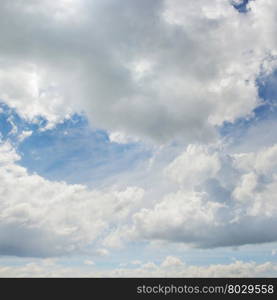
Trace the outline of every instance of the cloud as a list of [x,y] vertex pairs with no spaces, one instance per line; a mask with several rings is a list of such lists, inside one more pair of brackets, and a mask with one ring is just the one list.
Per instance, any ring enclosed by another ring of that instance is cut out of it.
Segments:
[[[107,248],[115,250],[129,245],[134,241],[140,243],[147,240],[149,245],[154,241],[164,241],[172,243],[181,243],[189,246],[203,248],[228,247],[277,241],[276,231],[277,209],[275,197],[277,190],[277,145],[266,146],[252,152],[229,153],[227,145],[220,143],[207,145],[191,144],[168,164],[159,162],[154,166],[150,165],[142,180],[136,181],[136,185],[130,185],[125,176],[123,187],[109,186],[105,188],[92,189],[82,185],[47,180],[36,174],[29,174],[27,170],[19,165],[20,156],[9,143],[5,142],[0,145],[0,221],[0,253],[4,255],[53,257],[62,255],[92,253],[96,255],[107,255]],[[163,154],[156,159],[164,160]]]
[[239,13],[228,0],[211,2],[202,0],[181,2],[169,0],[139,1],[139,3],[109,0],[93,1],[84,0],[58,1],[51,3],[47,1],[31,1],[27,4],[17,0],[5,0],[1,2],[0,29],[1,40],[0,63],[0,98],[18,111],[24,117],[34,121],[38,115],[47,118],[49,128],[74,112],[85,112],[94,125],[112,132],[121,132],[125,135],[151,140],[161,143],[177,138],[190,142],[201,141],[211,141],[216,135],[215,125],[220,125],[225,121],[233,121],[240,117],[248,116],[259,103],[256,82],[256,78],[262,70],[270,73],[275,66],[272,56],[276,52],[275,23],[274,14],[277,8],[275,1],[252,1],[247,5],[252,9],[245,14]]
[[32,135],[32,131],[25,130],[23,131],[22,132],[19,136],[18,138],[19,142],[25,141],[24,140]]
[[178,258],[173,256],[169,256],[167,257],[166,257],[164,261],[161,263],[161,267],[166,268],[176,268],[181,266],[181,267],[183,266],[183,262]]
[[244,3],[244,0],[231,0],[231,3],[234,5],[240,5]]
[[[0,221],[0,255],[33,256],[44,257],[64,255],[74,253],[100,253],[94,243],[96,239],[100,237],[104,230],[108,232],[116,224],[120,224],[129,217],[129,215],[141,201],[144,192],[141,188],[130,187],[120,190],[113,188],[107,191],[91,190],[82,185],[69,185],[63,182],[51,182],[35,174],[28,174],[27,170],[16,163],[20,158],[8,142],[0,146],[0,162],[1,166],[0,179]],[[105,250],[101,250],[102,254],[106,253]]]
[[[142,1],[84,0],[35,1],[1,0],[0,7],[0,101],[6,103],[0,110],[7,124],[2,133],[0,148],[0,256],[19,256],[18,261],[27,261],[26,257],[32,257],[33,262],[9,265],[6,257],[0,265],[0,277],[250,277],[277,276],[277,265],[272,262],[235,261],[228,264],[210,264],[208,255],[203,266],[191,265],[171,254],[170,249],[180,249],[248,246],[251,251],[254,244],[277,242],[277,208],[277,154],[276,135],[273,131],[275,124],[274,95],[277,43],[276,20],[277,6],[274,0],[250,1],[242,14],[233,6],[240,6],[243,1],[165,0]],[[78,112],[95,127],[105,129],[103,143],[86,133],[80,134],[84,127],[60,126],[69,139],[61,139],[59,129],[45,132],[57,139],[57,152],[52,162],[62,159],[67,166],[61,176],[82,182],[84,178],[95,187],[48,180],[20,165],[21,154],[28,156],[27,165],[33,158],[25,152],[36,150],[44,162],[43,166],[49,166],[49,156],[44,144],[36,147],[37,132],[43,140],[42,127],[46,119],[46,129],[50,129]],[[128,172],[130,162],[142,149],[149,151],[141,160],[139,165]],[[159,244],[158,257],[164,252],[167,256],[162,260],[145,262],[148,251],[156,251]],[[102,262],[122,258],[126,253],[130,260],[110,269]],[[60,263],[57,257],[75,257],[81,258],[80,266]],[[263,117],[253,110],[263,103],[272,111]],[[78,147],[71,150],[73,161],[66,160],[67,151],[65,143],[71,147],[75,143]],[[221,140],[218,128],[231,127],[228,135]],[[140,145],[133,156],[130,152],[130,143]],[[76,153],[90,153],[79,160],[74,158]],[[27,148],[19,148],[22,141],[29,143]],[[132,252],[143,255],[134,261]],[[110,147],[115,147],[121,155],[115,155]],[[271,247],[268,253],[274,256],[277,252]],[[149,145],[148,141],[155,142],[157,147]],[[121,169],[114,168],[114,160]],[[100,256],[101,267],[95,256]],[[207,250],[196,250],[196,254]]]
[[0,277],[183,277],[181,278],[188,277],[275,277],[277,273],[277,267],[275,263],[269,262],[262,263],[238,261],[228,264],[213,264],[206,266],[202,266],[188,265],[176,257],[170,256],[164,259],[159,265],[152,262],[142,264],[135,268],[131,267],[117,268],[104,270],[98,269],[96,264],[90,264],[84,267],[72,266],[72,267],[61,265],[58,261],[54,261],[47,259],[29,263],[19,266],[0,266]]
[[151,264],[144,264],[141,268],[133,269],[123,269],[115,270],[111,273],[115,276],[128,277],[136,276],[139,277],[260,277],[268,277],[276,275],[276,264],[268,262],[262,264],[258,264],[254,262],[247,262],[237,261],[233,263],[229,264],[221,264],[205,266],[198,266],[188,265],[181,263],[176,266],[164,264],[170,258],[166,258],[164,262],[160,265]]
[[[172,242],[183,243],[196,247],[205,248],[272,242],[277,240],[277,236],[275,228],[277,224],[277,207],[276,202],[277,182],[277,145],[266,147],[256,152],[229,154],[212,146],[190,146],[168,166],[165,173],[180,185],[177,191],[164,195],[162,199],[156,202],[150,207],[142,209],[134,214],[133,234],[135,238],[139,237],[148,240],[163,240]],[[192,164],[196,168],[191,168]]]
[[132,143],[137,142],[139,142],[139,139],[133,138],[131,136],[127,136],[122,132],[111,132],[109,135],[109,141],[113,143],[124,144]]
[[95,263],[93,261],[89,260],[85,260],[84,263],[86,265],[94,265]]
[[179,156],[169,165],[165,171],[166,174],[175,181],[180,184],[186,185],[188,186],[195,185],[195,183],[200,184],[206,180],[215,177],[220,168],[220,161],[217,153],[215,152],[211,154],[208,153],[208,148],[200,145],[189,145],[184,153]]
[[122,268],[113,270],[111,273],[113,277],[186,277],[238,277],[274,277],[277,269],[276,264],[269,262],[259,264],[254,262],[250,262],[236,261],[230,264],[217,264],[205,266],[201,266],[187,265],[178,258],[170,256],[165,258],[165,259],[160,265],[152,263],[143,264],[141,267],[133,269]]

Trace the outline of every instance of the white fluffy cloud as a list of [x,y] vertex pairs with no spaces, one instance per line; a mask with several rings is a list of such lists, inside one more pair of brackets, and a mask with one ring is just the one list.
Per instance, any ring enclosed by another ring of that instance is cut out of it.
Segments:
[[83,252],[97,253],[97,248],[92,244],[100,237],[104,230],[108,231],[116,224],[120,224],[127,219],[130,213],[138,206],[143,195],[143,190],[136,187],[129,187],[124,190],[111,189],[106,191],[91,190],[81,185],[69,185],[63,182],[51,182],[35,174],[31,175],[27,173],[26,169],[16,164],[16,160],[20,158],[9,144],[5,143],[0,146],[0,250],[0,254],[23,256],[55,256]]
[[0,12],[0,98],[18,110],[25,118],[34,119],[39,114],[48,119],[50,126],[74,112],[84,111],[94,124],[110,131],[121,132],[127,135],[164,142],[179,137],[187,141],[210,141],[215,135],[214,126],[250,114],[259,102],[255,80],[261,70],[270,72],[274,65],[273,56],[276,52],[276,0],[250,1],[251,10],[246,14],[241,14],[226,0],[206,1],[202,0],[178,1],[174,0],[134,1],[117,1],[111,0],[91,1],[61,0],[49,3],[49,1],[36,1],[2,0]]
[[51,182],[35,174],[28,174],[26,169],[18,165],[19,156],[9,143],[3,143],[0,148],[0,209],[0,253],[21,256],[40,256],[45,257],[63,255],[74,253],[95,253],[104,248],[120,248],[130,241],[159,240],[204,248],[227,246],[233,247],[246,244],[263,243],[277,241],[276,227],[277,223],[277,204],[275,196],[277,192],[277,145],[265,147],[255,152],[228,154],[222,146],[209,145],[211,146],[190,145],[161,172],[168,179],[162,181],[169,186],[159,191],[160,181],[152,181],[153,187],[137,187],[131,186],[121,189],[111,187],[104,190],[92,190],[82,185],[70,185],[63,182]]
[[144,264],[138,268],[132,269],[124,268],[113,270],[110,274],[115,277],[148,277],[272,277],[276,276],[277,268],[276,264],[269,262],[259,264],[254,262],[248,262],[236,261],[230,264],[218,264],[206,266],[201,266],[187,265],[178,258],[174,257],[167,257],[160,265],[152,263]]
[[255,243],[271,242],[277,240],[276,228],[277,222],[277,203],[276,199],[277,189],[277,144],[254,153],[245,153],[229,155],[212,147],[194,146],[189,145],[187,150],[172,162],[167,168],[165,173],[179,184],[178,191],[167,195],[151,207],[143,209],[134,215],[134,234],[149,240],[155,239],[190,244],[197,247],[205,247],[231,246]]
[[21,266],[0,266],[0,277],[275,277],[277,273],[277,264],[269,262],[261,263],[237,261],[229,264],[217,264],[205,266],[201,266],[189,265],[185,263],[177,257],[169,256],[164,259],[159,265],[151,262],[142,264],[134,268],[135,267],[116,268],[111,270],[109,269],[105,271],[98,269],[97,265],[86,262],[85,261],[86,267],[67,267],[60,264],[56,260],[47,259],[36,262],[28,263]]
[[198,145],[189,145],[184,153],[175,159],[168,167],[165,172],[168,176],[178,183],[188,186],[192,186],[196,184],[200,184],[207,180],[207,179],[215,177],[220,168],[220,161],[218,155],[219,154],[215,152],[209,155],[207,147],[202,146]]

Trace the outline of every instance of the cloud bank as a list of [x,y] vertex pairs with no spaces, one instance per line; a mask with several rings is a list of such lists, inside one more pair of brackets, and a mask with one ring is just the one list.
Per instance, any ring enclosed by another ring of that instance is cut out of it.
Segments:
[[162,170],[163,177],[168,180],[168,185],[173,191],[159,194],[158,187],[161,182],[157,181],[154,189],[143,186],[128,186],[121,188],[90,189],[82,185],[70,185],[63,182],[49,181],[36,174],[28,174],[27,170],[16,163],[20,157],[8,142],[0,147],[1,166],[0,181],[1,211],[0,242],[0,253],[6,255],[47,257],[81,253],[95,254],[98,249],[108,248],[113,249],[119,248],[133,241],[153,241],[157,240],[183,244],[199,248],[230,247],[248,244],[265,243],[277,241],[276,227],[277,207],[275,196],[277,191],[277,146],[273,145],[256,152],[229,154],[219,150],[218,146],[189,145],[185,151]]
[[276,264],[269,262],[261,263],[237,261],[229,264],[220,264],[205,266],[201,266],[189,265],[185,263],[177,257],[172,256],[168,256],[159,264],[150,262],[134,267],[127,267],[123,268],[118,267],[112,270],[100,271],[97,266],[81,267],[67,267],[60,264],[54,260],[46,259],[39,262],[34,262],[19,266],[12,267],[8,266],[0,266],[0,277],[182,277],[180,278],[189,277],[258,277],[272,277],[276,276],[277,268]]

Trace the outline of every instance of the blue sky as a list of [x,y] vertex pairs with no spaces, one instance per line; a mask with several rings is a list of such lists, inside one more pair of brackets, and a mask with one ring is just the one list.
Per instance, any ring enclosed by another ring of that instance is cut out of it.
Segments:
[[[107,132],[92,128],[89,124],[85,116],[75,114],[70,119],[64,120],[61,124],[57,124],[54,128],[46,130],[43,129],[47,123],[43,118],[39,124],[35,124],[31,122],[27,122],[23,119],[13,110],[2,104],[3,111],[1,115],[1,130],[3,142],[8,140],[15,144],[17,150],[21,157],[19,164],[26,168],[32,173],[36,173],[50,180],[66,181],[68,183],[76,184],[80,183],[92,186],[101,183],[101,180],[106,179],[126,170],[132,170],[140,162],[150,157],[151,150],[139,143],[121,144],[110,142]],[[29,137],[18,143],[18,137],[24,131],[30,131],[33,133]],[[12,132],[14,126],[18,129],[16,133]]]
[[240,12],[243,13],[247,12],[247,5],[249,1],[250,0],[243,0],[236,3],[235,1],[233,4],[236,9]]
[[277,143],[276,124],[277,108],[276,21],[274,17],[277,7],[275,1],[188,1],[162,0],[133,2],[115,1],[62,0],[52,3],[45,1],[24,4],[16,0],[0,3],[0,20],[19,20],[8,25],[1,25],[0,80],[0,277],[72,276],[190,276],[277,276],[277,209],[275,196],[277,192]]

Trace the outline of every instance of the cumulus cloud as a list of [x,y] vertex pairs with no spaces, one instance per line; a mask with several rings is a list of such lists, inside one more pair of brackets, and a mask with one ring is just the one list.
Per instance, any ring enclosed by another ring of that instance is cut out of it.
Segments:
[[132,137],[127,135],[122,132],[112,132],[109,134],[109,138],[110,142],[116,143],[119,144],[126,144],[130,143],[139,142],[139,139],[135,138]]
[[122,268],[113,270],[110,274],[114,277],[187,277],[195,277],[193,278],[202,277],[272,277],[276,276],[277,267],[276,264],[269,262],[259,264],[254,262],[250,262],[236,261],[230,264],[217,264],[205,266],[199,266],[189,265],[183,262],[178,258],[170,256],[165,258],[165,260],[160,264],[148,263],[134,269]]
[[[164,241],[204,248],[241,245],[277,241],[277,201],[277,146],[274,134],[265,140],[265,134],[276,122],[272,120],[265,122],[260,134],[266,142],[262,148],[247,138],[247,145],[233,148],[231,153],[221,142],[210,144],[217,137],[217,128],[227,121],[232,122],[242,117],[248,118],[260,102],[256,79],[273,73],[276,67],[277,35],[276,17],[277,6],[274,0],[249,1],[247,13],[239,13],[234,6],[242,1],[166,0],[141,1],[105,0],[81,0],[37,1],[1,0],[0,7],[0,99],[29,121],[36,122],[41,116],[47,120],[49,128],[76,112],[85,114],[93,125],[108,130],[110,142],[125,143],[150,140],[162,144],[180,138],[188,146],[163,169],[165,162],[155,162],[155,154],[151,159],[147,172],[143,171],[142,187],[124,185],[125,189],[111,188],[94,190],[82,185],[70,185],[63,182],[49,181],[36,174],[31,174],[18,164],[19,155],[8,142],[0,144],[0,255],[51,257],[69,254],[91,253],[109,256],[108,248],[121,248],[126,241]],[[232,264],[206,267],[188,266],[178,258],[169,255],[159,266],[152,262],[140,265],[135,269],[118,269],[110,272],[108,276],[186,276],[239,276],[276,274],[276,265],[237,262]],[[52,273],[44,263],[27,265],[23,267],[0,267],[0,274],[23,276],[30,274],[52,276],[75,274],[75,269],[54,268]],[[17,138],[22,141],[33,133],[25,130]],[[11,117],[11,135],[19,133]],[[247,136],[257,136],[260,126]],[[85,260],[85,264],[92,265],[92,260]],[[170,158],[179,150],[174,149]]]
[[[162,240],[185,243],[191,245],[205,248],[209,247],[232,246],[276,241],[277,209],[276,195],[277,189],[277,157],[277,145],[265,148],[257,152],[250,153],[228,154],[208,146],[194,146],[190,145],[185,152],[175,159],[167,168],[165,173],[179,184],[177,191],[165,196],[150,208],[145,208],[134,214],[134,221],[133,234],[149,240]],[[191,168],[192,163],[196,168]]]
[[[277,183],[277,145],[265,147],[256,152],[228,153],[223,144],[211,145],[190,145],[162,171],[154,168],[155,172],[161,173],[162,181],[152,181],[153,187],[145,186],[138,187],[125,184],[125,188],[112,187],[92,190],[82,185],[70,185],[63,182],[49,181],[36,174],[31,174],[17,163],[20,157],[13,147],[7,142],[0,145],[0,209],[0,253],[8,255],[45,257],[79,253],[107,254],[106,248],[120,249],[129,242],[146,240],[150,242],[158,240],[189,245],[194,247],[207,248],[271,242],[276,241],[277,209],[276,201]],[[159,191],[159,184],[166,185]],[[147,176],[151,176],[151,171]]]
[[71,267],[62,265],[57,261],[46,259],[40,261],[28,263],[20,266],[0,266],[0,277],[183,277],[181,278],[188,277],[275,277],[277,273],[277,264],[269,262],[261,263],[238,261],[228,264],[214,264],[206,266],[202,266],[188,265],[177,257],[169,256],[164,259],[159,265],[152,262],[142,264],[136,267],[129,267],[110,269],[105,271],[98,269],[97,265],[85,262],[88,266],[82,268],[77,266]]
[[89,260],[85,260],[84,263],[84,264],[89,265],[94,265],[95,263],[93,261]]
[[46,118],[51,126],[72,113],[83,111],[88,115],[93,124],[113,132],[121,132],[125,135],[165,142],[178,137],[186,141],[209,141],[215,137],[215,125],[249,115],[259,102],[255,79],[262,71],[271,72],[274,65],[274,55],[276,51],[275,14],[277,7],[274,0],[252,1],[248,4],[251,9],[245,14],[241,14],[235,9],[230,1],[190,1],[162,0],[131,2],[110,0],[92,1],[60,0],[53,3],[46,1],[31,1],[27,3],[17,0],[3,0],[1,4],[0,27],[1,40],[0,63],[0,98],[13,107],[24,117],[33,120],[39,115]]
[[207,179],[215,177],[220,168],[220,161],[218,157],[218,153],[215,152],[211,154],[208,153],[208,148],[200,145],[189,145],[184,153],[179,156],[166,168],[165,173],[171,178],[178,183],[184,185],[191,186],[195,185],[195,183],[199,184],[203,183]]
[[81,185],[69,185],[63,182],[51,182],[35,174],[28,174],[27,170],[16,163],[20,158],[8,142],[0,146],[0,211],[0,254],[5,255],[28,256],[40,256],[45,257],[88,252],[97,254],[100,250],[92,246],[96,239],[100,237],[104,230],[108,233],[113,224],[121,224],[137,206],[142,198],[144,191],[136,187],[128,187],[123,190],[112,189],[105,191],[91,190]]

